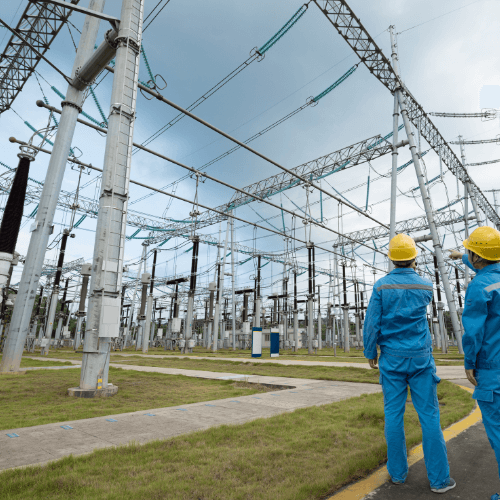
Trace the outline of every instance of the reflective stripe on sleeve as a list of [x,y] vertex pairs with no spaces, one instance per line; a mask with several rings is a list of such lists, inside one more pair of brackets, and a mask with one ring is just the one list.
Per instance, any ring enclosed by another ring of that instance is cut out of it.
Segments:
[[[433,287],[429,285],[419,284],[385,284],[387,285],[382,285],[377,288],[377,292],[378,291],[385,289],[415,289],[433,291]],[[500,287],[500,284],[497,285]]]
[[496,289],[500,288],[500,283],[495,283],[485,287],[484,291],[485,290],[486,292],[490,292]]

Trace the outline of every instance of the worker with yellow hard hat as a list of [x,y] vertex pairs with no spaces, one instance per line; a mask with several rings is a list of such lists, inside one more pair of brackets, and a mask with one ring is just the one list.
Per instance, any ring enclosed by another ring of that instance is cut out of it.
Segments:
[[[477,400],[480,407],[486,432],[497,459],[500,474],[500,232],[488,226],[478,227],[462,244],[467,250],[467,255],[461,256],[464,264],[472,266],[477,273],[474,279],[468,284],[465,297],[465,304],[462,316],[464,331],[462,342],[464,351],[464,362],[467,378],[476,387],[472,397]],[[494,494],[490,500],[500,500],[500,494]],[[457,251],[450,256],[456,258]]]
[[[440,424],[440,414],[437,396],[437,385],[440,381],[436,374],[436,368],[432,352],[432,341],[426,317],[426,309],[433,296],[433,283],[419,276],[415,270],[418,251],[414,241],[409,235],[397,234],[389,243],[388,258],[394,263],[395,269],[375,283],[366,314],[363,333],[364,341],[364,353],[372,368],[380,367],[380,381],[384,395],[385,429],[388,459],[387,467],[393,483],[398,484],[404,483],[407,477],[408,469],[404,428],[404,415],[409,385],[412,402],[418,414],[422,429],[425,464],[432,492],[443,493],[455,487],[456,483],[450,476],[446,446]],[[380,348],[380,360],[377,355],[377,344]]]

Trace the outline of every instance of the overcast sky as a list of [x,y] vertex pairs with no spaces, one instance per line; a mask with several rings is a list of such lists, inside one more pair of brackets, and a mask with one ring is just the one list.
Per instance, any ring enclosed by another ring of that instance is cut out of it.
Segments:
[[[477,112],[484,105],[499,108],[500,71],[498,61],[500,5],[498,0],[390,2],[350,0],[349,4],[386,55],[390,56],[389,24],[396,25],[401,72],[407,86],[426,111]],[[254,47],[261,47],[303,4],[297,0],[212,0],[171,0],[144,33],[143,43],[153,73],[162,75],[168,85],[162,94],[182,106],[188,106],[246,60]],[[303,105],[308,97],[318,95],[360,61],[313,2],[303,17],[259,62],[255,61],[197,109],[194,113],[243,141]],[[308,107],[250,145],[288,169],[376,135],[385,135],[392,130],[393,96],[361,63],[356,71],[314,107]],[[233,143],[186,117],[148,146],[159,152],[197,168],[233,147]],[[32,76],[11,108],[0,116],[1,163],[16,167],[18,147],[8,142],[9,135],[26,141],[32,133],[24,123],[25,119],[39,130],[47,124],[47,112],[34,104],[43,95],[36,79]],[[349,201],[364,210],[367,196],[367,177],[375,178],[390,171],[391,155],[332,175],[321,183],[328,192],[340,191]],[[278,168],[242,149],[208,167],[207,172],[240,188],[280,172]],[[159,187],[167,186],[186,174],[183,169],[140,151],[133,157],[131,178]],[[187,218],[192,206],[159,194],[134,203],[148,191],[131,185],[130,209],[158,218]],[[432,118],[447,141],[456,140],[459,134],[468,139],[489,139],[499,134],[499,119],[484,122],[479,119]],[[177,114],[175,110],[139,95],[134,137],[135,142],[143,142]],[[191,243],[179,237],[161,248],[182,247],[160,253],[159,276],[189,272]],[[399,174],[398,221],[423,215],[421,200],[407,192],[418,185],[413,166]],[[330,228],[347,232],[374,226],[374,221],[345,209],[343,220],[338,220],[338,203],[323,197],[323,214]],[[105,138],[79,124],[72,144],[81,150],[81,160],[102,167]],[[284,251],[284,239],[260,229],[256,231],[236,221],[236,240],[245,245],[268,251]],[[67,260],[92,257],[96,218],[85,219],[68,245]],[[70,33],[65,26],[45,55],[68,75],[71,71],[75,51]],[[389,219],[390,182],[384,178],[370,184],[369,214],[387,225]],[[280,230],[283,226],[280,211],[260,202],[236,210],[236,216],[271,227],[264,219]],[[53,85],[65,94],[67,85],[59,74],[42,61],[38,66],[40,84],[50,103],[59,108],[61,99],[49,88]],[[456,178],[445,167],[444,179],[430,189],[435,209],[457,198]],[[499,164],[470,167],[470,175],[482,190],[500,188]],[[209,181],[200,186],[199,200],[212,208],[230,200],[233,191]],[[500,148],[493,144],[465,148],[468,164],[500,158]],[[299,187],[271,198],[273,202],[293,210],[306,205],[306,192]],[[27,3],[2,0],[1,18],[15,27]],[[112,81],[108,75],[94,91],[107,115]],[[40,153],[31,168],[31,177],[43,182],[49,157]],[[312,241],[330,249],[335,235],[324,229],[313,229]],[[141,239],[126,243],[125,260],[133,265],[141,254]],[[200,268],[205,271],[215,260],[215,249],[203,244],[200,249]],[[238,267],[238,286],[247,286],[254,271],[253,261]],[[429,180],[439,174],[439,160],[432,151],[424,158]],[[192,200],[196,181],[188,179],[180,183],[175,193]],[[16,250],[25,254],[29,241],[29,219],[25,219]],[[68,166],[62,189],[74,191],[79,174]],[[277,264],[266,266],[266,285],[276,282],[283,268]],[[104,12],[120,17],[120,1],[108,0]],[[89,96],[83,110],[100,121],[99,110]],[[313,217],[320,218],[319,192],[310,193]],[[69,221],[70,214],[58,212],[55,238]],[[99,200],[95,181],[80,192],[88,198]],[[331,256],[317,250],[317,266],[329,268]],[[400,166],[410,160],[409,148],[402,148],[399,155]],[[75,12],[69,20],[80,30],[84,16]],[[358,249],[360,255],[373,264],[373,253],[367,249]],[[0,28],[1,51],[11,35]],[[139,75],[144,82],[149,79],[143,58]],[[448,232],[444,247],[455,247],[454,235]],[[157,1],[147,0],[144,15],[148,16]],[[219,225],[200,231],[218,237]],[[200,285],[214,279],[213,273],[201,275]],[[285,213],[284,222],[291,235],[292,219]],[[297,235],[304,239],[303,224],[297,220]],[[109,26],[101,22],[98,44]],[[47,258],[56,259],[57,247],[47,253]],[[361,277],[363,260],[358,259],[357,277]],[[96,177],[94,173],[81,179],[83,185]],[[71,26],[72,36],[77,44],[80,34]],[[297,253],[298,261],[306,262],[305,251]],[[25,207],[25,215],[29,215],[36,205]],[[383,258],[377,257],[378,267],[384,267]],[[452,207],[463,214],[461,203]],[[127,235],[134,234],[135,228],[127,227]],[[299,277],[304,288],[306,275]],[[21,274],[18,266],[14,280]],[[237,255],[240,262],[248,257]],[[464,235],[456,233],[457,242]],[[429,149],[424,140],[422,150]]]

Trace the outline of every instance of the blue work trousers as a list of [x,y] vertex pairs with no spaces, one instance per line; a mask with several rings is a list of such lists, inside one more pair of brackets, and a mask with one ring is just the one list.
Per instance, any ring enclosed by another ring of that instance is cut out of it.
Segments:
[[473,398],[477,400],[482,414],[483,422],[489,442],[494,451],[499,469],[499,477],[500,475],[500,369],[475,369],[475,375],[478,385],[474,391]]
[[405,481],[408,473],[407,451],[404,428],[404,417],[409,385],[411,393],[411,400],[417,412],[422,430],[424,458],[428,477],[431,488],[440,488],[447,484],[449,477],[449,467],[446,446],[440,424],[440,414],[437,393],[437,384],[441,380],[437,377],[434,360],[431,354],[420,357],[410,358],[390,355],[382,352],[379,362],[380,374],[380,381],[383,389],[385,417],[385,434],[388,450],[388,471],[392,479],[396,481]]

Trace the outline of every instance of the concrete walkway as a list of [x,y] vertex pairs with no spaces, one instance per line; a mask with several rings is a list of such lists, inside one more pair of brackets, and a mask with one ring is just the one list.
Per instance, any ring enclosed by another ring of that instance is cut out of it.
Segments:
[[[175,356],[176,359],[181,358],[194,360],[198,359],[207,360],[232,361],[254,363],[269,363],[290,366],[301,366],[352,367],[357,368],[370,369],[368,363],[321,361],[288,360],[253,358],[221,358],[194,356]],[[464,375],[464,370],[463,366],[437,366],[437,375],[441,378],[447,380],[463,379]],[[173,355],[168,355],[164,356],[160,355],[134,354],[113,353],[112,358],[115,356],[121,356],[126,357],[135,356],[153,359],[172,359]],[[49,361],[62,361],[63,359],[53,358],[34,357],[30,359]],[[112,361],[109,366],[125,368],[129,365],[118,364]],[[173,368],[167,368],[171,371],[161,373],[181,374]],[[64,359],[64,361],[69,361],[75,365],[81,365],[80,361]],[[186,370],[193,373],[198,372],[198,370]]]
[[[198,359],[209,360],[230,361],[256,363],[268,363],[291,366],[295,365],[302,366],[350,367],[370,369],[368,363],[324,361],[291,360],[279,359],[247,358],[229,358],[193,356],[180,356],[176,355],[175,358],[185,358],[194,360]],[[437,366],[437,374],[440,378],[448,380],[460,379],[464,377],[464,370],[463,366]],[[154,359],[173,359],[172,355],[163,356],[159,355],[135,354],[113,353],[112,358],[115,356],[123,356],[125,357],[136,356]]]
[[[361,395],[381,392],[380,386],[373,384],[364,384],[278,377],[252,376],[230,373],[123,365],[113,363],[110,365],[130,370],[225,380],[244,380],[276,387],[276,391],[231,399],[209,401],[173,407],[151,409],[128,413],[21,428],[5,430],[0,433],[0,469],[43,463],[72,454],[77,455],[89,453],[96,449],[125,444],[131,441],[142,443],[158,439],[167,439],[178,435],[225,424],[240,424],[260,418],[264,418],[306,407],[322,405],[347,399]],[[74,361],[74,368],[80,363]],[[63,366],[56,369],[72,368]]]

